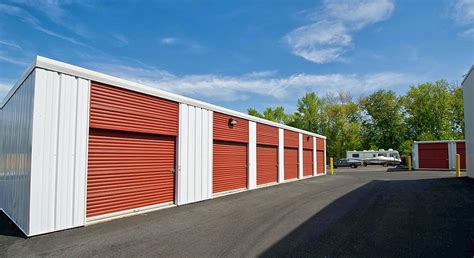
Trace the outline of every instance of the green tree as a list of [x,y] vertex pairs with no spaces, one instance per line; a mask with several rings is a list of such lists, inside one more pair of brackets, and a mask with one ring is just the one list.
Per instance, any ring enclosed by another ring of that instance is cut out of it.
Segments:
[[298,100],[297,105],[298,115],[294,115],[294,119],[298,119],[299,121],[300,128],[308,131],[315,132],[320,132],[321,115],[322,115],[325,105],[324,100],[320,99],[316,94],[317,93],[311,92],[313,93],[308,93],[300,99]]
[[264,110],[263,114],[259,113],[255,108],[249,108],[248,110],[248,114],[257,117],[266,119],[271,121],[280,123],[284,124],[288,123],[289,119],[289,114],[288,116],[285,112],[284,107],[280,106],[273,108],[269,107]]
[[441,80],[434,83],[427,82],[416,86],[411,86],[408,92],[403,98],[404,110],[410,139],[417,140],[438,140],[453,139],[453,133],[450,121],[451,112],[451,95],[449,89],[449,85],[445,80]]
[[364,148],[368,149],[369,148],[375,146],[379,148],[390,149],[388,148],[398,149],[405,138],[402,109],[402,104],[395,92],[381,89],[375,92],[369,96],[361,99],[360,104],[363,114],[363,127]]
[[465,139],[464,132],[464,109],[463,94],[463,90],[462,86],[456,86],[451,89],[451,105],[450,103],[451,110],[450,115],[451,119],[450,120],[454,139]]

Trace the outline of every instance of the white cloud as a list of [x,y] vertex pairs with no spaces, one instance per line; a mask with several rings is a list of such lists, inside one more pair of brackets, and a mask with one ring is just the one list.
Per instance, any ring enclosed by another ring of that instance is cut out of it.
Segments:
[[113,75],[160,89],[195,98],[208,100],[237,101],[257,96],[274,98],[280,100],[291,100],[309,91],[314,91],[321,95],[338,92],[342,90],[351,92],[355,94],[365,94],[379,88],[391,88],[408,85],[419,82],[415,76],[409,74],[392,72],[383,72],[364,75],[354,74],[312,74],[302,73],[279,77],[275,71],[267,71],[250,73],[239,76],[228,76],[213,74],[190,75],[178,76],[163,70],[153,67],[146,67],[136,68],[120,64],[97,64],[94,68]]
[[0,45],[2,45],[12,48],[18,49],[22,49],[21,46],[16,43],[11,41],[1,40],[0,41]]
[[178,39],[173,37],[164,37],[166,38],[161,38],[160,41],[163,45],[172,45],[178,43]]
[[39,20],[28,12],[22,8],[16,6],[4,4],[0,4],[0,14],[2,13],[11,16],[15,17],[31,26],[35,29],[39,31],[49,35],[69,42],[78,45],[83,46],[87,46],[86,44],[73,38],[53,31],[43,26]]
[[469,28],[471,29],[468,29],[460,33],[459,35],[464,38],[470,39],[474,39],[474,28]]
[[309,61],[321,64],[335,61],[342,60],[342,56],[352,44],[352,34],[370,24],[382,21],[389,18],[394,8],[393,0],[346,0],[330,1],[326,0],[323,5],[310,15],[313,21],[312,23],[298,28],[287,34],[284,39],[292,49],[292,53]]
[[117,33],[112,35],[112,37],[115,39],[118,46],[123,47],[129,45],[129,41],[127,37],[122,34]]
[[28,64],[28,62],[24,61],[23,60],[16,57],[13,57],[6,54],[1,51],[0,52],[0,62],[4,62],[16,65],[25,66],[29,65]]
[[474,23],[474,1],[472,0],[458,0],[456,1],[455,1],[452,7],[452,16],[454,20],[458,23],[462,25],[465,25]]

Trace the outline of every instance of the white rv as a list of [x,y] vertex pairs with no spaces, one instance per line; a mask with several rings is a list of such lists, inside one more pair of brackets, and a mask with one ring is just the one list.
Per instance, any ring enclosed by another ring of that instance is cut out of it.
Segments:
[[372,165],[372,164],[388,166],[389,165],[397,165],[401,164],[401,159],[398,151],[391,149],[387,150],[381,149],[377,151],[375,150],[351,151],[347,151],[347,159],[353,159],[362,161],[364,165]]

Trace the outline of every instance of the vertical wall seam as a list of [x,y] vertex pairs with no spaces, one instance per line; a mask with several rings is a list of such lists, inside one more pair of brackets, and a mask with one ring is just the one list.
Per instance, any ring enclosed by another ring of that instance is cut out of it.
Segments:
[[73,156],[73,164],[72,185],[73,192],[72,197],[72,212],[71,225],[74,225],[75,219],[74,221],[75,216],[76,196],[76,176],[77,172],[76,167],[76,158],[77,138],[78,114],[79,92],[79,79],[75,76],[76,82],[76,93],[75,114],[74,125],[74,129]]
[[61,102],[62,80],[63,75],[61,74],[60,73],[58,78],[59,80],[58,86],[59,84],[58,91],[57,104],[57,108],[56,131],[56,135],[55,137],[56,141],[54,154],[55,160],[55,177],[54,198],[54,202],[55,200],[53,213],[54,223],[54,228],[57,228],[57,207],[58,199],[57,201],[58,195],[57,196],[58,188],[58,168],[59,164],[58,157],[59,143],[60,121],[61,110],[60,106]]

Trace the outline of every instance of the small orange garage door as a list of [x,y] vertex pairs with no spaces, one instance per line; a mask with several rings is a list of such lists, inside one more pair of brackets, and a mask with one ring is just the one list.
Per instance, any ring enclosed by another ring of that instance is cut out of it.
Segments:
[[174,202],[174,175],[172,171],[175,167],[175,137],[140,133],[124,132],[99,129],[91,129],[89,139],[89,153],[87,187],[87,217],[164,203]]
[[325,168],[324,159],[324,151],[322,150],[317,150],[317,174],[323,174],[324,172],[324,166]]
[[313,151],[308,149],[304,149],[303,152],[303,175],[304,177],[313,175]]
[[284,176],[285,180],[294,179],[298,177],[298,148],[295,148],[285,147],[284,152]]
[[419,158],[419,168],[426,168],[445,169],[449,169],[449,164],[448,143],[431,143],[421,144],[421,142],[418,146]]
[[243,143],[220,141],[215,141],[213,147],[213,193],[216,193],[246,188],[247,186],[247,144]]
[[259,185],[277,182],[278,174],[278,147],[265,145],[257,145],[257,185]]

